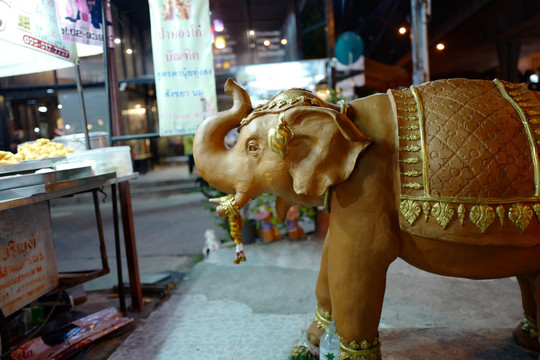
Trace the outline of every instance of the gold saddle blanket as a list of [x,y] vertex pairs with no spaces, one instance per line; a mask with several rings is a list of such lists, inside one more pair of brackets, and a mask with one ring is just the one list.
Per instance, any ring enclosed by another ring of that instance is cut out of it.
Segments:
[[[508,236],[514,239],[511,245],[528,246],[540,244],[540,171],[538,161],[540,134],[540,103],[533,97],[525,84],[513,84],[497,80],[491,81],[459,79],[434,81],[404,89],[388,91],[399,127],[399,156],[401,189],[400,224],[409,232],[416,235],[473,244],[496,245],[510,245]],[[469,236],[475,230],[479,237]],[[421,221],[428,223],[420,226]]]

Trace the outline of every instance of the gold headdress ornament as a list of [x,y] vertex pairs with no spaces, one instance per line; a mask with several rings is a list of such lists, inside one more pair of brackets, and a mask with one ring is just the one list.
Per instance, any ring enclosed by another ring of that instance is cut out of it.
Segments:
[[253,120],[253,119],[266,113],[274,113],[283,111],[285,108],[293,106],[314,106],[332,108],[330,104],[324,102],[308,90],[296,88],[292,88],[281,92],[276,95],[266,103],[257,107],[245,118],[240,122],[239,130]]
[[281,160],[287,152],[287,147],[289,143],[292,139],[294,135],[293,131],[285,124],[284,115],[282,112],[279,116],[278,124],[269,130],[267,136],[268,142],[270,149],[279,155]]

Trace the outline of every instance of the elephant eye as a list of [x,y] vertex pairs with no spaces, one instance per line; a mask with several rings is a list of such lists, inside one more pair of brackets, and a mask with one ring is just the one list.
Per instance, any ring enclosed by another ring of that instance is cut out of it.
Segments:
[[250,140],[247,144],[247,149],[248,153],[253,154],[253,155],[258,153],[259,151],[259,147],[258,142],[254,140]]

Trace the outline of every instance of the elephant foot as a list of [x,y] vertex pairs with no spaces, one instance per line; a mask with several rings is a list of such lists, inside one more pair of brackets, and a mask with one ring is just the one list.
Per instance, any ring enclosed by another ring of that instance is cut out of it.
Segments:
[[319,326],[316,321],[313,321],[309,328],[307,330],[307,338],[308,340],[312,345],[319,346],[320,340],[320,339],[323,335],[325,331],[324,326],[323,328],[319,327]]
[[524,348],[533,350],[540,351],[540,345],[538,332],[532,333],[523,329],[523,324],[521,323],[513,330],[513,338],[518,344]]

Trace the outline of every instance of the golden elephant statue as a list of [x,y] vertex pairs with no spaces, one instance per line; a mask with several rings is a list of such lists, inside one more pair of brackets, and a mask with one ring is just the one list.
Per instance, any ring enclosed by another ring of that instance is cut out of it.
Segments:
[[[276,213],[283,220],[288,208],[295,204],[317,206],[324,204],[331,213],[316,289],[317,307],[314,321],[308,332],[311,341],[316,343],[323,327],[333,320],[341,341],[341,359],[381,359],[378,331],[388,266],[398,257],[419,268],[436,274],[474,279],[489,279],[516,276],[520,286],[525,317],[513,334],[522,345],[539,349],[537,321],[540,309],[540,95],[528,90],[526,85],[498,81],[452,79],[435,81],[335,105],[324,102],[306,90],[292,89],[281,92],[263,105],[253,109],[248,94],[230,79],[224,89],[235,100],[232,108],[208,118],[198,129],[194,141],[195,162],[200,174],[217,189],[234,195],[233,200],[216,208],[221,216],[241,208],[251,199],[264,192],[277,194]],[[224,145],[225,134],[239,126],[239,139],[231,149]]]

